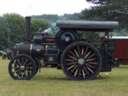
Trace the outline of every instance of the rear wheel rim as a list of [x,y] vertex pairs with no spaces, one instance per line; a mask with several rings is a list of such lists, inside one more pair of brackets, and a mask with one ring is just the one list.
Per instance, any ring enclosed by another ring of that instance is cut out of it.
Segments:
[[90,46],[87,42],[87,44],[83,42],[79,42],[81,43],[75,43],[71,45],[68,47],[67,48],[64,52],[64,54],[62,56],[63,60],[62,58],[62,66],[65,73],[69,78],[78,80],[91,79],[95,77],[98,73],[100,69],[101,63],[100,57],[99,54],[95,48],[92,47],[94,46]]

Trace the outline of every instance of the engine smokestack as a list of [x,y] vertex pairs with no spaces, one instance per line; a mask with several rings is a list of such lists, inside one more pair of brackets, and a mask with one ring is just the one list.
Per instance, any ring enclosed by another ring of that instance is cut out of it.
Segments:
[[25,25],[26,29],[26,32],[25,41],[30,42],[32,38],[31,25],[31,17],[25,17],[25,23],[26,27]]

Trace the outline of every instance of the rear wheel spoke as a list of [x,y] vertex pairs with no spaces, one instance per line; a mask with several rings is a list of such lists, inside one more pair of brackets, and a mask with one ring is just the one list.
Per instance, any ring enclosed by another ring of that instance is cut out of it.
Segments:
[[75,57],[76,56],[74,52],[72,50],[68,52],[70,53],[70,54]]
[[95,55],[93,52],[92,54],[88,56],[88,59],[94,57]]
[[92,73],[94,73],[94,72],[91,68],[87,66],[88,71]]
[[95,62],[87,62],[92,65],[97,65],[99,63]]
[[71,69],[76,66],[73,64],[69,67],[68,68],[69,71]]
[[83,78],[86,78],[86,74],[84,70],[82,68],[82,72]]
[[96,67],[89,64],[87,64],[87,66],[94,69]]
[[77,57],[79,58],[80,57],[79,54],[75,48],[74,51]]
[[74,62],[74,60],[70,59],[66,59],[66,61],[70,62]]
[[86,49],[82,48],[81,51],[81,55],[84,55],[84,50]]
[[79,46],[77,46],[76,50],[77,48],[77,51],[78,55],[79,54],[80,57],[81,55],[81,50]]
[[96,58],[91,58],[89,59],[85,60],[88,62],[90,62],[96,60]]
[[73,73],[76,69],[78,66],[76,65],[72,68],[71,72]]
[[67,65],[77,64],[77,62],[70,62],[72,63],[67,63]]
[[88,58],[88,57],[91,53],[91,51],[87,52],[87,53],[84,57],[85,59]]
[[74,73],[75,78],[78,74],[78,69],[77,67]]
[[69,58],[75,60],[76,62],[77,58],[76,57],[69,55],[68,56]]
[[86,47],[84,53],[84,57],[86,55],[88,51],[88,47]]

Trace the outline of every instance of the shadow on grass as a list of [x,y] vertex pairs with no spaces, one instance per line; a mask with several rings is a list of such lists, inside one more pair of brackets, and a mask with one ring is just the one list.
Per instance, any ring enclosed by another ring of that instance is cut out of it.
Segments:
[[34,80],[41,81],[45,81],[49,80],[53,81],[51,80],[62,81],[88,81],[92,80],[90,81],[103,80],[111,78],[108,76],[99,76],[93,79],[85,80],[72,80],[66,77],[62,77],[61,75],[61,77],[53,76],[47,76],[49,77],[39,75],[35,77]]
[[45,79],[45,81],[49,80],[53,81],[51,80],[56,80],[61,81],[59,80],[64,81],[69,81],[71,80],[65,77],[59,76],[61,77],[57,76],[47,76],[39,75],[35,77],[34,80],[40,81],[44,81]]
[[124,65],[116,68],[121,69],[128,69],[128,68],[127,64],[126,66]]

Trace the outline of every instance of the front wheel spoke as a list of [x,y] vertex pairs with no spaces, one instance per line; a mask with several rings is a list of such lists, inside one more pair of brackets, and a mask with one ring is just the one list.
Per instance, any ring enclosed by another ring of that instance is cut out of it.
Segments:
[[26,70],[26,75],[27,77],[31,75],[29,75],[29,70]]
[[18,65],[19,65],[17,61],[18,60],[14,60],[13,62],[13,66]]
[[19,59],[15,60],[16,61],[16,65],[17,63],[20,67],[22,65]]
[[24,63],[24,58],[22,56],[20,59],[21,64],[23,65]]
[[25,71],[21,73],[23,74],[21,76],[24,80],[26,76]]
[[16,73],[15,72],[15,77],[17,77],[19,79],[22,77],[18,74]]
[[17,74],[20,79],[24,78],[23,77],[23,72],[20,72],[20,74]]
[[24,71],[24,76],[27,77],[28,77],[27,72],[27,70]]
[[31,76],[32,73],[31,70],[27,70],[27,75],[30,76]]
[[21,67],[16,64],[12,66],[12,69],[20,68]]
[[29,71],[30,76],[33,72],[31,71]]
[[28,59],[23,58],[22,62],[23,60],[23,65],[25,65],[28,61]]
[[16,74],[17,72],[18,74],[21,73],[21,70],[18,68],[14,70]]
[[32,70],[34,68],[30,67],[26,67],[26,70]]
[[31,64],[31,61],[27,60],[24,62],[24,65]]
[[21,77],[19,78],[23,78],[23,75],[25,70],[21,70],[20,67],[19,68],[15,68],[14,71],[17,75],[18,78]]
[[13,69],[16,71],[14,72],[17,72],[22,71],[18,68]]
[[29,64],[24,67],[27,69],[34,67],[30,64]]
[[22,65],[24,65],[29,62],[32,62],[27,58],[22,57],[21,59],[22,61]]

